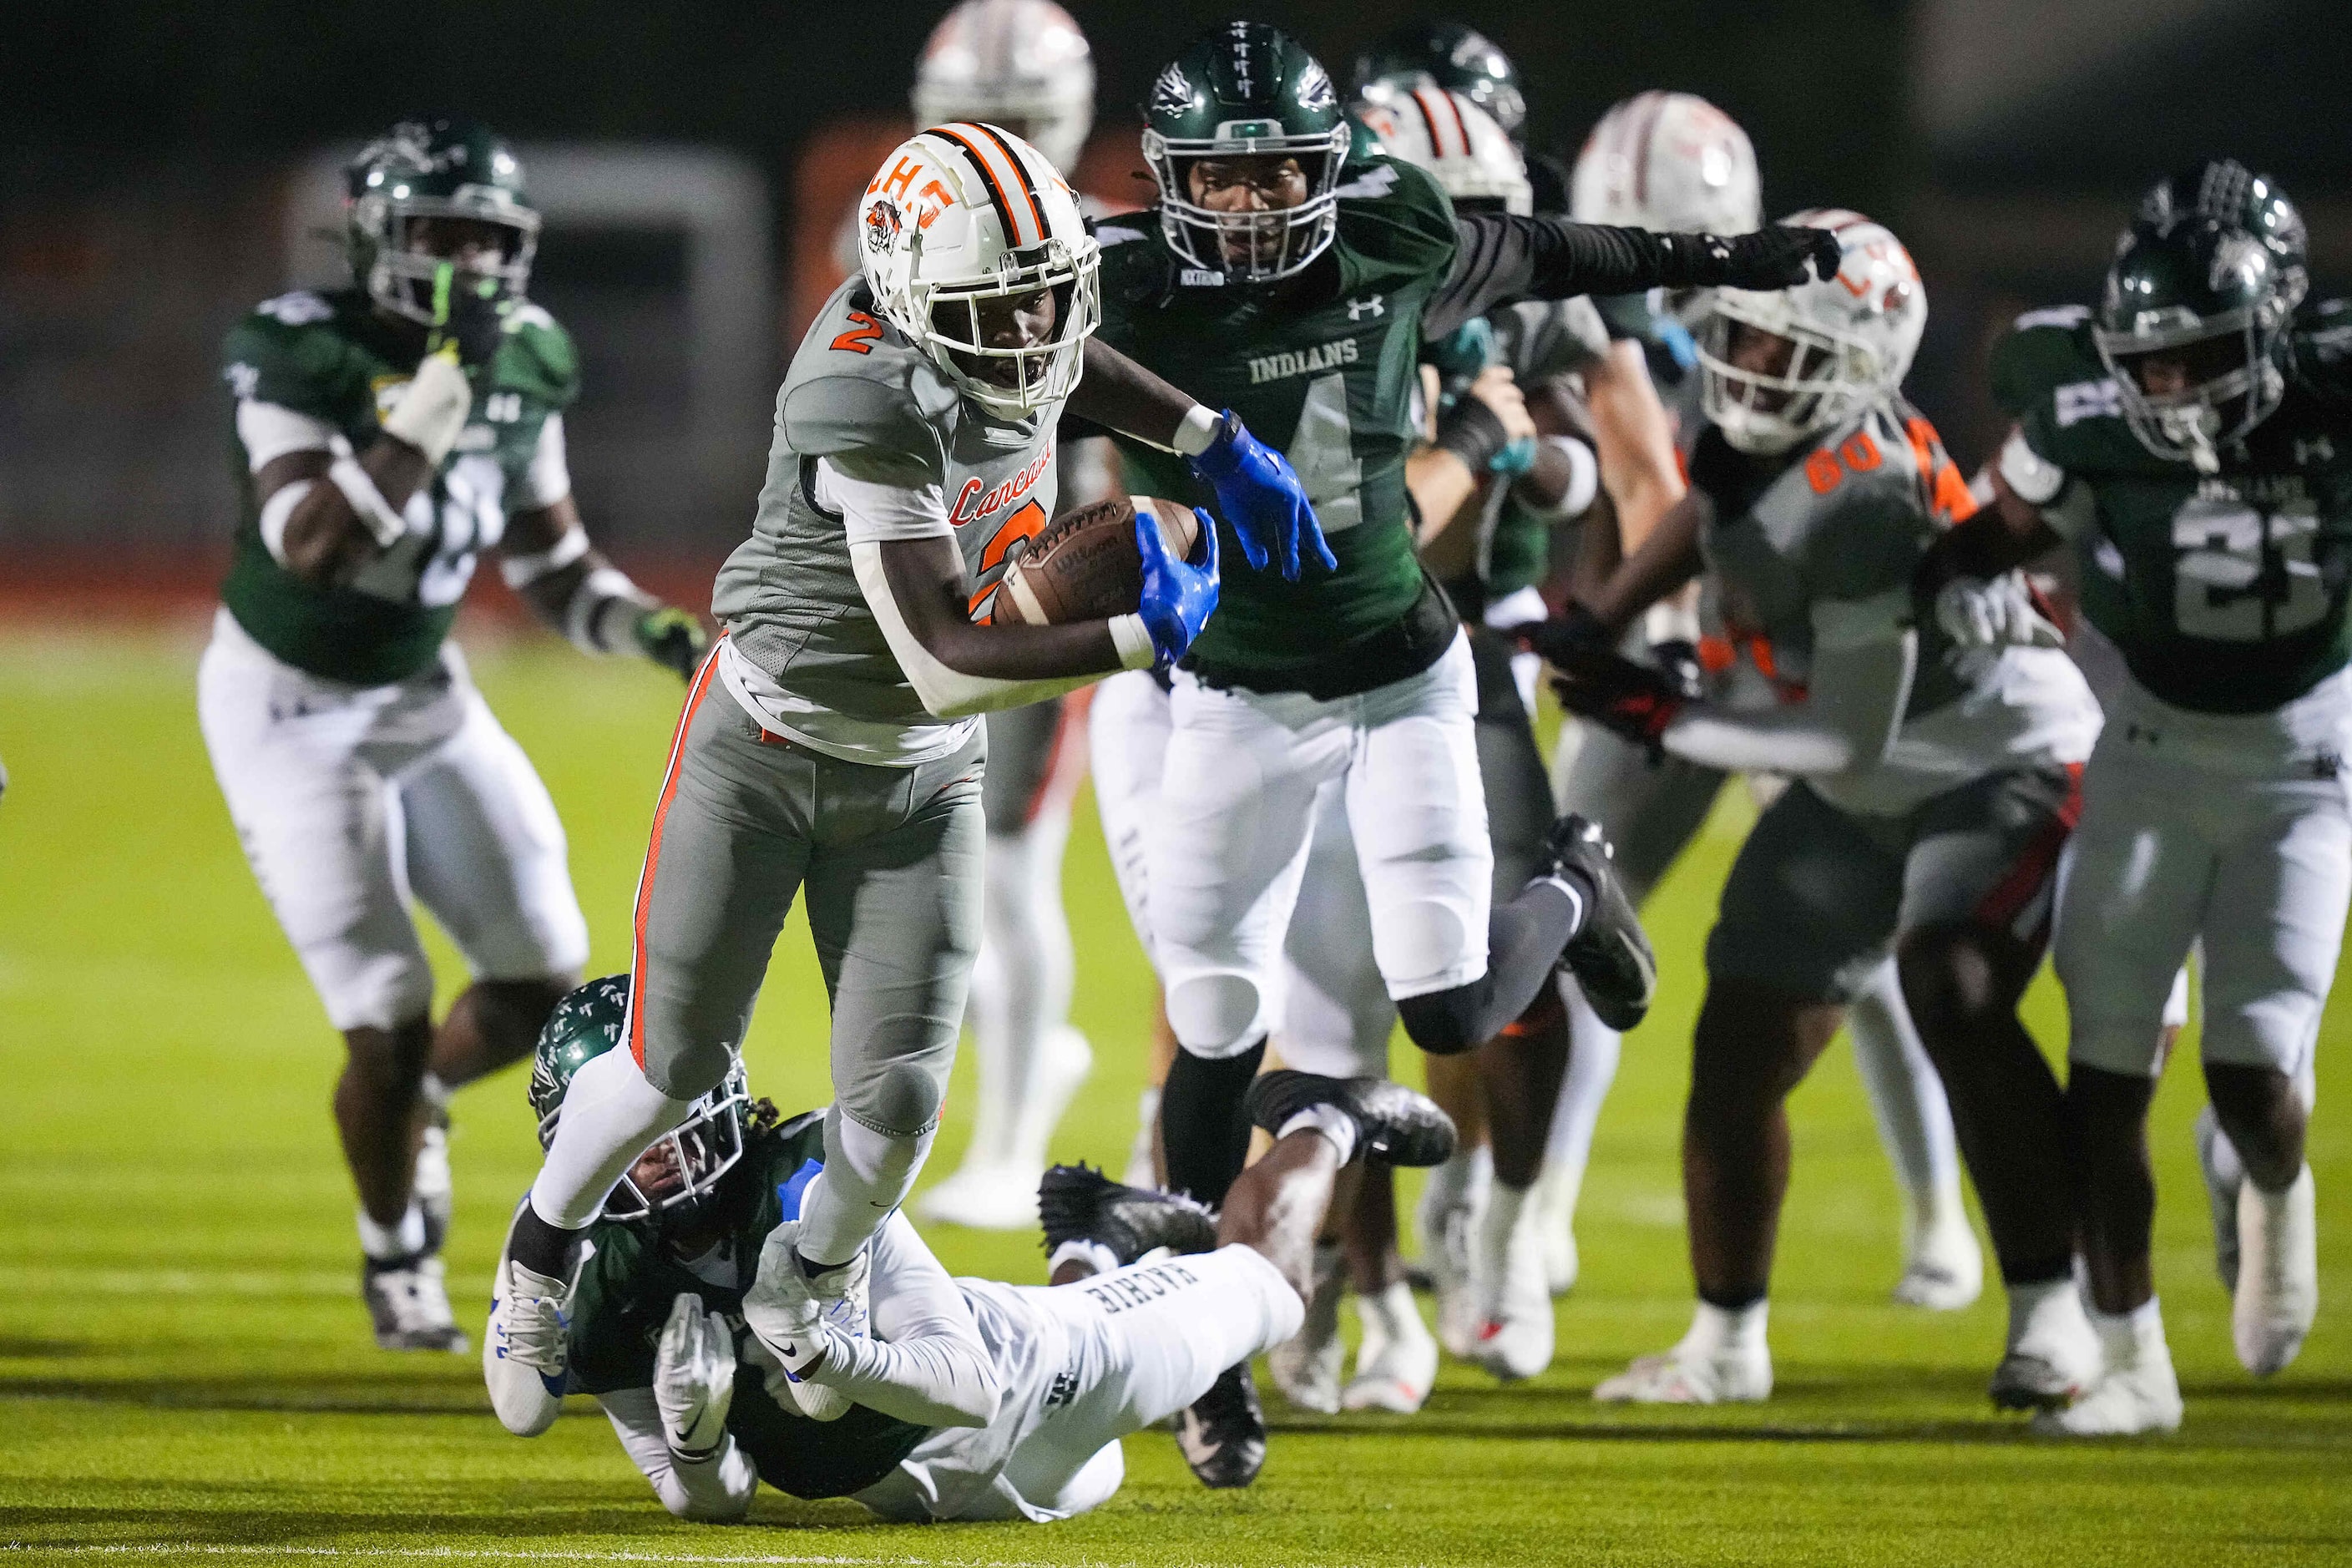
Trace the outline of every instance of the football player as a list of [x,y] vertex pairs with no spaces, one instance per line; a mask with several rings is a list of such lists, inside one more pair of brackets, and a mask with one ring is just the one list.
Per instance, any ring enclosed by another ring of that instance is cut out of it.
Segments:
[[[1763,815],[1737,858],[1707,948],[1708,988],[1697,1025],[1684,1142],[1685,1190],[1699,1306],[1684,1341],[1597,1388],[1600,1400],[1694,1403],[1764,1399],[1771,1387],[1765,1298],[1790,1152],[1784,1100],[1826,1046],[1862,981],[1894,950],[1906,1001],[1946,1085],[2011,1294],[2011,1334],[1991,1392],[2006,1406],[2065,1402],[2095,1372],[2097,1352],[2071,1274],[2074,1241],[2058,1085],[2015,1010],[2046,941],[2052,876],[2078,806],[2074,777],[2096,731],[2097,711],[2079,672],[2056,646],[1962,649],[1937,626],[1912,625],[1911,575],[1939,531],[1975,504],[1931,428],[1898,392],[1926,322],[1925,294],[1907,252],[1885,227],[1847,211],[1799,215],[1836,237],[1845,260],[1835,277],[1780,294],[1719,290],[1701,331],[1706,430],[1691,458],[1693,490],[1595,597],[1535,636],[1558,669],[1564,703],[1638,746],[1718,770],[1780,773],[1796,780]],[[1728,636],[1759,656],[1782,700],[1763,710],[1703,699],[1610,646],[1637,615],[1704,568],[1710,572]]]
[[[1891,960],[1859,988],[1847,1015],[1857,1062],[1881,1135],[1905,1194],[1904,1268],[1893,1291],[1897,1302],[1953,1310],[1972,1302],[1981,1289],[1982,1258],[1962,1202],[1958,1163],[1944,1090],[1911,1025]],[[1760,186],[1751,141],[1733,119],[1695,94],[1650,91],[1617,103],[1597,123],[1575,163],[1572,213],[1581,221],[1743,233],[1761,223]],[[1620,866],[1638,897],[1646,897],[1708,816],[1724,774],[1671,755],[1656,759],[1598,726],[1585,725],[1565,752],[1560,799],[1610,825],[1618,840]],[[1570,1000],[1574,1048],[1537,1202],[1546,1211],[1538,1228],[1573,1268],[1572,1218],[1596,1121],[1618,1059],[1619,1037],[1574,995]],[[1602,301],[1615,341],[1609,360],[1626,382],[1643,381],[1646,360],[1674,403],[1685,454],[1706,427],[1696,366],[1654,350],[1689,343],[1681,316],[1704,309],[1703,295],[1657,307],[1640,298]],[[1769,704],[1770,693],[1746,665],[1706,677],[1698,653],[1723,666],[1728,644],[1698,637],[1699,620],[1684,603],[1654,608],[1633,650]],[[1636,548],[1652,518],[1622,507],[1626,548]],[[1619,395],[1604,384],[1594,401],[1606,410]]]
[[2152,1285],[2149,1252],[2154,1191],[2145,1138],[2171,981],[2192,942],[2204,954],[2203,1068],[2213,1127],[2200,1129],[2206,1163],[2242,1172],[2222,1230],[2237,1355],[2258,1376],[2291,1363],[2316,1314],[2314,1182],[2305,1154],[2316,1033],[2336,968],[2352,882],[2352,827],[2342,772],[2352,743],[2352,617],[2347,611],[2352,524],[2352,313],[2337,301],[2307,306],[2302,220],[2272,181],[2221,159],[2158,183],[2121,237],[2097,308],[2035,312],[1995,350],[1995,389],[2018,420],[1995,466],[1995,502],[1939,550],[1924,592],[1943,568],[1983,574],[2062,539],[2078,554],[2084,619],[2120,659],[2059,910],[2055,960],[2072,1020],[2068,1109],[2081,1145],[2083,1250],[2106,1369],[2084,1399],[2042,1418],[2047,1430],[2088,1435],[2172,1430],[2183,1412]]
[[658,797],[638,891],[628,1046],[585,1068],[502,1260],[484,1356],[554,1354],[578,1239],[621,1174],[727,1075],[746,1028],[779,928],[802,887],[832,1006],[834,1104],[826,1118],[826,1174],[810,1189],[793,1265],[861,1332],[865,1244],[908,1192],[932,1140],[960,1026],[979,924],[985,743],[977,715],[1066,693],[1112,670],[1168,664],[1185,653],[1217,604],[1219,545],[1207,531],[1197,566],[1171,555],[1149,516],[1135,528],[1143,586],[1139,612],[1056,625],[991,624],[994,591],[1055,510],[1056,435],[1066,402],[1097,426],[1169,447],[1208,489],[1252,559],[1292,572],[1319,546],[1313,512],[1293,471],[1232,416],[1220,417],[1097,339],[1099,257],[1066,183],[1032,147],[992,126],[959,121],[919,133],[886,158],[863,200],[864,272],[839,288],[811,326],[778,394],[775,444],[752,532],[721,571],[713,604],[728,632],[694,678]]
[[[1152,946],[1181,1046],[1160,1100],[1170,1183],[1213,1203],[1242,1167],[1248,1140],[1237,1109],[1277,1015],[1280,954],[1324,782],[1342,778],[1384,983],[1415,1043],[1443,1055],[1475,1048],[1520,1015],[1562,962],[1576,967],[1596,1005],[1628,1022],[1645,1010],[1655,978],[1650,953],[1591,824],[1565,817],[1549,835],[1541,875],[1496,907],[1474,740],[1475,679],[1457,615],[1415,557],[1402,478],[1419,348],[1508,300],[1672,284],[1785,286],[1834,247],[1824,236],[1775,228],[1748,237],[1660,236],[1508,214],[1454,215],[1428,174],[1386,154],[1344,115],[1324,68],[1278,28],[1237,20],[1214,27],[1161,71],[1146,103],[1143,149],[1160,202],[1139,219],[1103,225],[1105,336],[1147,364],[1208,387],[1285,445],[1329,537],[1322,569],[1268,593],[1269,574],[1234,577],[1210,629],[1174,678],[1160,826],[1148,847]],[[1121,442],[1140,489],[1186,494],[1194,482],[1151,447]],[[1254,1420],[1238,1372],[1215,1396],[1237,1423]]]
[[[587,955],[587,929],[568,879],[563,833],[546,789],[477,692],[447,631],[482,551],[499,551],[506,582],[583,652],[637,654],[689,676],[706,639],[691,615],[662,605],[601,557],[583,531],[568,474],[563,413],[579,388],[572,339],[527,293],[539,226],[512,150],[485,128],[456,118],[399,123],[347,166],[346,231],[353,285],[269,300],[235,327],[224,346],[240,465],[241,525],[197,688],[200,721],[213,764],[250,865],[348,1048],[333,1112],[359,1199],[363,1293],[381,1346],[463,1351],[442,1281],[451,1191],[444,1129],[449,1092],[523,1056]],[[413,893],[465,956],[473,979],[436,1028],[429,1015],[434,982],[408,907]]]
[[[1040,1288],[949,1277],[903,1215],[890,1215],[870,1247],[871,1337],[841,1334],[792,1259],[828,1145],[821,1112],[778,1123],[768,1101],[751,1102],[740,1066],[630,1167],[590,1238],[568,1321],[546,1326],[565,1340],[566,1377],[546,1383],[515,1363],[494,1367],[501,1417],[521,1436],[546,1429],[567,1390],[594,1394],[625,1448],[672,1514],[713,1523],[742,1520],[761,1482],[803,1498],[851,1496],[887,1520],[1049,1521],[1085,1512],[1109,1500],[1124,1477],[1120,1439],[1184,1409],[1223,1369],[1291,1336],[1301,1319],[1308,1257],[1340,1168],[1367,1154],[1410,1166],[1443,1157],[1454,1131],[1430,1101],[1388,1082],[1269,1073],[1252,1089],[1249,1114],[1276,1139],[1267,1156],[1233,1186],[1221,1218],[1182,1199],[1118,1185],[1085,1168],[1056,1167],[1041,1193],[1052,1286]],[[572,994],[548,1023],[530,1086],[543,1141],[572,1113],[571,1086],[602,1057],[624,1055],[629,979],[614,975]]]
[[[960,1168],[923,1195],[919,1211],[927,1218],[989,1228],[1023,1228],[1034,1223],[1036,1194],[1052,1131],[1091,1066],[1091,1048],[1067,1019],[1075,962],[1062,894],[1063,854],[1085,752],[1085,698],[1073,696],[985,715],[989,761],[982,804],[987,826],[981,947],[972,972],[969,1014],[978,1068],[971,1139]],[[971,121],[999,126],[1031,142],[1066,179],[1073,177],[1093,121],[1095,76],[1088,42],[1076,22],[1054,0],[962,0],[933,29],[917,67],[911,103],[918,126]],[[1057,455],[1063,505],[1085,504],[1108,492],[1107,464],[1079,460],[1087,442]]]

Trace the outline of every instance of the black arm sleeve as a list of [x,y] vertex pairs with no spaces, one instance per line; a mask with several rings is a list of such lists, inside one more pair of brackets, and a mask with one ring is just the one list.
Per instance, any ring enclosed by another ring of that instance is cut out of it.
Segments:
[[1721,242],[1708,237],[1581,224],[1561,217],[1477,213],[1455,217],[1458,244],[1453,268],[1423,311],[1423,339],[1436,342],[1500,305],[1522,299],[1557,300],[1581,294],[1627,294],[1655,287],[1685,288],[1721,283],[1729,258]]

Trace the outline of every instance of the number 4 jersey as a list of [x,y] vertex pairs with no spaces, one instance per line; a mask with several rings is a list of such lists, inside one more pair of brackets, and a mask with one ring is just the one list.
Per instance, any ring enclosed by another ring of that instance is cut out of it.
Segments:
[[272,558],[261,538],[255,474],[275,456],[322,447],[339,456],[366,451],[409,381],[423,348],[413,327],[384,321],[361,290],[291,293],[263,303],[229,331],[225,346],[225,374],[236,400],[236,452],[241,516],[222,600],[242,628],[276,658],[317,676],[358,686],[389,685],[419,672],[435,659],[473,573],[478,551],[499,542],[509,513],[551,505],[571,491],[560,413],[577,396],[577,362],[569,335],[542,309],[524,303],[512,313],[504,342],[488,366],[474,373],[471,418],[430,484],[412,497],[405,510],[409,532],[346,583],[321,586],[300,579]]
[[2026,314],[1994,349],[1994,395],[2021,428],[2001,458],[2010,481],[2070,537],[2079,555],[2082,606],[2094,626],[2116,644],[2138,685],[2167,704],[2203,713],[2246,714],[2277,710],[2310,692],[2352,658],[2352,310],[2338,300],[2305,310],[2298,319],[2283,404],[2242,442],[2222,449],[2220,472],[2208,476],[2147,451],[2126,426],[2114,383],[2093,346],[2088,312],[2078,306]]

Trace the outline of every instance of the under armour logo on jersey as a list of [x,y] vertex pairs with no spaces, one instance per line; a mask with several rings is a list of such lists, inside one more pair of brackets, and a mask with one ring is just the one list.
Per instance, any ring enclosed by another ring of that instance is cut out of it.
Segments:
[[1384,296],[1378,294],[1362,299],[1350,299],[1346,302],[1350,322],[1360,321],[1368,316],[1376,319],[1385,315]]
[[1079,1389],[1080,1380],[1076,1372],[1066,1370],[1055,1376],[1050,1384],[1044,1402],[1044,1408],[1050,1410],[1069,1403]]

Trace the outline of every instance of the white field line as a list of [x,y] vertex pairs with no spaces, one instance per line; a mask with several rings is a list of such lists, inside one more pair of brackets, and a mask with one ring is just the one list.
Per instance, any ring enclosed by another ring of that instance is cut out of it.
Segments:
[[354,1297],[357,1293],[356,1275],[318,1270],[206,1269],[133,1269],[77,1267],[0,1266],[0,1294],[34,1295],[189,1296],[193,1295]]
[[729,1554],[661,1553],[630,1551],[571,1551],[440,1547],[349,1547],[278,1544],[121,1543],[76,1543],[51,1545],[21,1541],[0,1542],[0,1552],[125,1557],[265,1557],[413,1561],[564,1563],[656,1563],[799,1565],[878,1564],[905,1565],[908,1568],[1045,1568],[1014,1560],[791,1554]]

